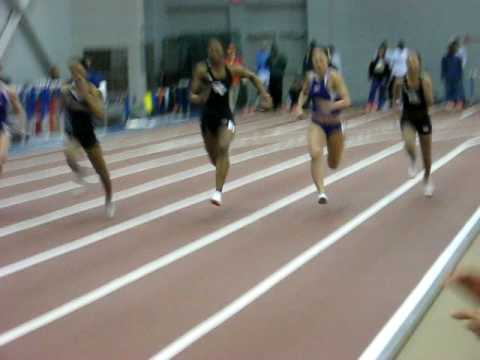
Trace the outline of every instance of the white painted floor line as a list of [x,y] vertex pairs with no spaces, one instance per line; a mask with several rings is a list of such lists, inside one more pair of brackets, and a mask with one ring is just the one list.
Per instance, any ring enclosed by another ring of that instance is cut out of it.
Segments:
[[[204,155],[204,150],[199,149],[197,150],[192,150],[179,154],[145,162],[127,167],[115,170],[111,172],[111,178],[114,179],[124,176],[130,175],[158,167],[168,165],[191,158]],[[8,198],[0,200],[0,209],[44,198],[75,189],[79,188],[79,185],[71,181],[43,189],[21,194]],[[71,215],[73,211],[83,211],[103,205],[103,198],[100,197],[94,200],[55,211],[56,216],[59,216],[63,210],[67,210],[67,217]],[[11,225],[12,226],[24,224],[42,224],[41,219],[53,219],[47,214],[40,217],[27,220]],[[12,233],[7,229],[16,229],[11,227],[0,228],[0,238],[7,235]],[[366,120],[347,125],[351,128],[360,126],[371,121],[367,118]],[[278,147],[278,151],[284,150],[294,147],[296,143],[290,141],[283,143],[292,147]],[[126,198],[123,194],[128,191],[128,189],[114,195],[116,200],[120,200]],[[87,181],[91,183],[99,183],[96,174],[87,178]],[[186,179],[183,171],[178,181],[182,181]],[[258,149],[259,156],[268,155],[262,152],[262,149]],[[167,184],[162,183],[162,179],[156,180],[164,186]],[[193,177],[195,173],[193,169],[189,178]],[[235,163],[236,157],[232,157],[232,163]],[[239,143],[234,147],[237,148],[243,144]],[[208,171],[214,171],[210,166]],[[55,221],[58,218],[52,217]],[[277,146],[273,144],[273,149]],[[135,194],[140,194],[134,191]],[[6,233],[1,232],[6,230]],[[167,185],[173,183],[169,182]],[[69,213],[68,209],[71,209]]]
[[[223,238],[315,192],[315,187],[312,185],[290,195],[264,208],[257,211],[246,217],[218,230],[137,269],[63,305],[0,335],[0,347],[9,343],[92,303],[138,280]],[[330,176],[325,180],[328,185],[352,175],[402,150],[402,144],[396,144]],[[92,243],[153,220],[165,213],[166,209],[159,209],[126,222],[111,227],[88,237]],[[230,191],[241,186],[247,182],[258,180],[258,175],[247,177],[229,185],[228,190]],[[202,201],[206,199],[209,193],[201,193],[194,198]],[[298,163],[304,163],[304,157],[300,157],[290,161]],[[283,166],[276,166],[276,171],[282,171]],[[6,275],[2,269],[2,278]],[[272,176],[273,167],[269,172]]]
[[[232,302],[206,320],[196,326],[174,341],[150,359],[159,360],[170,359],[177,355],[201,338],[240,312],[289,276],[364,223],[377,214],[386,207],[398,199],[406,193],[422,180],[422,174],[418,174],[416,178],[408,181],[380,200],[356,216],[348,222],[292,260]],[[441,168],[463,152],[473,146],[475,142],[467,141],[434,163],[431,170],[434,172]],[[375,358],[368,358],[368,360],[372,360]]]
[[[184,161],[203,156],[205,156],[205,150],[202,148],[198,148],[173,155],[159,158],[143,162],[114,170],[110,172],[111,180],[115,179],[149,170],[155,169],[164,166],[172,165]],[[0,209],[9,207],[59,194],[71,190],[80,188],[81,186],[72,181],[69,181],[42,189],[29,192],[2,199],[0,201]],[[97,175],[94,175],[86,177],[86,181],[91,184],[99,183],[99,179]],[[240,140],[240,143],[236,143],[233,149],[240,149],[245,147]]]
[[[155,135],[148,135],[144,137],[149,140],[137,139],[133,142],[126,138],[118,139],[116,143],[111,144],[111,146],[102,145],[104,152],[115,150],[121,150],[127,147],[131,147],[132,149],[125,150],[121,152],[106,155],[107,160],[110,162],[125,158],[125,156],[130,156],[136,152],[142,153],[143,149],[150,151],[156,147],[165,145],[166,151],[184,147],[191,145],[197,145],[202,142],[199,136],[199,131],[179,135],[177,139],[175,136],[162,136],[159,132]],[[52,163],[63,161],[64,157],[62,148],[53,154],[29,159],[8,162],[5,169],[6,173]],[[239,135],[246,133],[250,133],[254,136],[259,133],[270,131],[269,127],[279,128],[284,127],[284,131],[288,131],[289,122],[285,123],[285,117],[281,116],[275,119],[265,122],[248,124],[244,125],[237,133]],[[137,149],[132,148],[134,146],[144,146]],[[275,126],[278,121],[283,122]],[[121,156],[118,158],[115,156]],[[149,145],[144,145],[150,143]]]
[[[104,197],[101,196],[94,199],[53,211],[49,213],[8,225],[0,228],[0,238],[43,225],[77,214],[81,212],[93,209],[104,205]],[[214,171],[213,165],[204,165],[199,167],[187,170],[135,186],[116,193],[113,198],[115,202],[123,200],[169,185]],[[296,144],[285,143],[283,144],[275,144],[234,156],[230,159],[232,164],[237,164],[262,156],[268,155],[283,150],[287,150]]]
[[[153,144],[136,149],[132,149],[122,152],[106,156],[106,163],[111,164],[117,162],[129,160],[138,157],[151,155],[162,152],[200,144],[203,142],[200,135],[196,134],[176,139],[165,141],[158,144]],[[0,181],[0,188],[3,188],[49,178],[70,173],[70,169],[66,166],[58,166],[53,168],[5,178]],[[306,128],[308,124],[307,120],[302,122],[298,122],[282,124],[273,128],[268,128],[262,130],[263,127],[268,127],[270,124],[255,124],[258,129],[246,138],[238,139],[240,141],[252,138],[266,139],[296,131]],[[347,127],[357,127],[383,117],[388,116],[388,114],[381,114],[381,116],[377,116],[370,119],[369,116],[362,116],[354,121]],[[90,167],[90,163],[86,160],[79,163],[83,166]],[[238,134],[242,134],[242,129],[240,129]],[[246,131],[244,128],[243,133],[253,131]]]
[[[146,146],[136,149],[129,150],[119,153],[105,156],[105,159],[108,164],[134,159],[138,157],[153,155],[158,153],[186,147],[198,145],[203,143],[202,137],[199,134],[188,137]],[[0,189],[31,182],[50,178],[70,173],[71,171],[68,166],[63,165],[48,169],[36,171],[29,173],[8,177],[0,179]],[[269,130],[264,134],[252,136],[256,138],[269,138],[291,132],[306,127],[304,123],[296,124],[290,124]],[[80,161],[81,166],[91,167],[89,160]]]
[[435,298],[441,290],[444,282],[448,276],[453,271],[463,255],[474,240],[479,231],[480,223],[480,208],[478,208],[449,245],[435,262],[419,283],[362,354],[359,359],[362,360],[386,360],[394,358],[429,308]]
[[[92,239],[96,239],[95,234],[93,234],[83,238],[37,254],[30,257],[0,268],[0,278],[11,275],[16,272],[24,270],[27,268],[55,258],[83,248],[92,244]],[[163,208],[165,211],[157,217],[157,219],[198,203],[207,199],[209,193],[205,192],[190,198],[168,205]],[[309,158],[306,154],[275,166],[274,168],[275,172],[278,166],[287,165],[283,170],[289,169],[307,162]],[[352,143],[348,146],[353,147],[365,145],[362,143]],[[100,200],[97,204],[101,204]],[[100,240],[104,240],[103,236]]]
[[[133,134],[125,133],[118,136],[110,137],[105,139],[101,139],[102,147],[105,152],[109,152],[128,147],[142,146],[151,142],[159,143],[172,140],[176,138],[192,136],[198,134],[198,124],[193,128],[196,130],[190,129],[186,129],[183,125],[175,128],[156,129],[153,134],[149,131],[145,130],[142,134]],[[25,169],[36,166],[64,160],[62,149],[54,149],[21,156],[13,156],[3,169],[7,172]],[[275,115],[277,116],[271,116],[259,118],[258,121],[254,121],[243,124],[239,132],[240,133],[248,132],[251,128],[258,127],[267,127],[274,124],[279,121],[285,121],[288,117]],[[36,154],[41,156],[31,157]]]
[[[163,166],[166,166],[198,157],[205,156],[205,151],[202,147],[177,154],[158,158],[114,170],[110,172],[111,179],[116,179],[121,177],[135,174]],[[80,186],[72,181],[68,181],[61,184],[51,186],[46,188],[40,189],[6,198],[0,200],[0,209],[21,204],[26,202],[33,201],[58,194],[75,189],[80,188]],[[250,146],[256,146],[263,145],[272,141],[252,141],[248,139],[241,139],[233,144],[232,150]],[[100,182],[97,175],[87,176],[86,181],[92,184]]]

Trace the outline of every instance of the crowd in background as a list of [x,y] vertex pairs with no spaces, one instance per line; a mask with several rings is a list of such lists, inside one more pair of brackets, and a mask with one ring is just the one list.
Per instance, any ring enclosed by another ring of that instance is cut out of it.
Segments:
[[[59,91],[62,84],[58,67],[54,66],[50,69],[48,78],[43,80],[18,86],[17,91],[26,113],[26,123],[25,127],[26,139],[32,136],[48,135],[53,132],[62,131],[64,123]],[[286,104],[283,103],[284,80],[288,59],[275,42],[271,44],[264,42],[257,52],[255,71],[272,96],[274,112],[286,106],[286,110],[292,110],[297,102],[306,74],[313,70],[312,50],[319,45],[314,39],[309,45],[303,60],[302,73],[297,75],[289,85]],[[407,67],[408,49],[404,41],[400,40],[395,48],[389,48],[387,41],[381,43],[368,67],[368,77],[370,84],[367,103],[365,107],[366,112],[388,110],[393,96],[393,83],[406,75]],[[177,114],[185,118],[197,113],[191,107],[188,96],[190,83],[190,79],[180,79],[171,86],[160,86],[146,92],[143,99],[132,98],[127,95],[108,100],[120,105],[121,119],[125,121],[133,117],[143,116],[152,117],[168,114]],[[467,44],[473,42],[469,36],[451,38],[441,62],[441,77],[445,91],[445,99],[448,109],[463,109],[466,103],[465,86],[465,70],[467,63]],[[247,112],[257,111],[258,98],[255,92],[238,78],[234,78],[230,94],[230,106],[233,111],[243,110]],[[85,56],[83,63],[88,72],[88,80],[98,87],[107,100],[107,85],[105,77],[93,68],[91,59]],[[235,43],[231,42],[227,47],[225,60],[227,64],[244,66],[245,62]],[[321,46],[327,49],[331,67],[342,73],[342,62],[340,54],[333,45]],[[0,82],[9,83],[10,79],[0,70]],[[244,88],[242,103],[238,101]],[[472,84],[470,91],[473,95],[474,88]]]

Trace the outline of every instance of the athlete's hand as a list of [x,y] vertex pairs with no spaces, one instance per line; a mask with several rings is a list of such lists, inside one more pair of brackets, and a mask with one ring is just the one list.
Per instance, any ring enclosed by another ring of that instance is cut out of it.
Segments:
[[206,103],[210,95],[210,93],[211,89],[206,89],[198,93],[191,93],[190,98],[191,102],[194,104],[198,105],[202,105]]
[[266,93],[261,95],[261,107],[265,110],[270,110],[273,106],[273,102],[271,97],[270,94]]
[[401,111],[401,105],[400,101],[395,101],[392,107],[392,110],[397,113],[400,113]]
[[[476,302],[480,302],[480,275],[472,270],[463,270],[452,275],[446,282],[445,286],[453,286],[462,290],[472,297]],[[463,310],[453,313],[452,317],[458,320],[466,320],[468,329],[473,332],[476,336],[480,337],[480,311],[472,309],[470,310]]]
[[306,119],[307,116],[304,111],[302,107],[298,105],[295,108],[294,113],[295,117],[299,120],[303,120]]

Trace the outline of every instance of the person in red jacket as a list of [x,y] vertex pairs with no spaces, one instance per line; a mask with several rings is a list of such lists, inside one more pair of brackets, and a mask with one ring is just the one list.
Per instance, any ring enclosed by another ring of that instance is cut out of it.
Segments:
[[[234,76],[229,95],[229,102],[230,108],[233,114],[235,111],[238,100],[241,80],[239,76]],[[227,54],[225,63],[230,66],[244,66],[243,59],[238,55],[236,46],[233,42],[228,45],[227,50]]]

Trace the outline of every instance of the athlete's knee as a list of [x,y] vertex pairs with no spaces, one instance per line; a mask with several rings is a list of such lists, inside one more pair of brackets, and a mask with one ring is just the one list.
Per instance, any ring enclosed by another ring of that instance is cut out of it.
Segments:
[[314,149],[310,149],[310,156],[313,161],[321,160],[323,155],[323,153],[322,149],[318,148]]
[[227,145],[221,145],[220,147],[219,145],[216,151],[217,158],[223,158],[227,157],[228,159],[229,151],[229,146]]
[[328,164],[329,168],[333,169],[337,169],[339,167],[340,163],[340,157],[338,156],[329,156],[328,159]]

